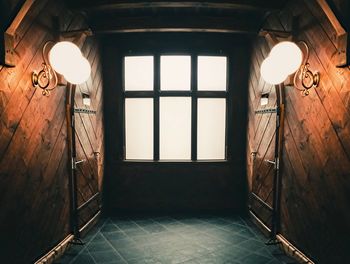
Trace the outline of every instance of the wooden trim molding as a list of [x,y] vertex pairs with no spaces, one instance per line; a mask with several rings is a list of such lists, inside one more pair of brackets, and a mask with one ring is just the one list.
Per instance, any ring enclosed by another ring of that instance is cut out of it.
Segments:
[[338,52],[338,56],[337,67],[344,67],[349,65],[348,57],[347,52],[348,54],[348,34],[342,26],[334,13],[330,7],[326,0],[316,0],[319,5],[324,13],[331,24],[335,31],[336,43],[336,47]]
[[[2,50],[0,49],[4,53],[0,55],[0,64],[9,67],[15,67],[18,60],[18,54],[16,54],[15,49],[16,37],[18,39],[17,32],[24,19],[33,6],[36,0],[26,0],[19,11],[14,19],[11,24],[4,33],[3,41],[0,45],[4,45]],[[86,37],[92,35],[92,32],[90,28],[75,30],[67,32],[61,32],[59,26],[59,19],[55,22],[57,22],[55,30],[58,30],[59,38],[70,39],[79,46],[84,42]]]
[[[296,247],[283,236],[281,234],[277,234],[276,236],[277,240],[279,243],[278,244],[282,251],[287,255],[291,257],[299,263],[310,264],[315,264],[312,260],[307,257],[303,252]],[[250,210],[249,213],[252,221],[261,231],[265,236],[269,236],[270,232],[271,232],[270,228],[265,225],[255,214],[255,213]]]
[[261,12],[268,11],[276,11],[280,9],[281,5],[278,1],[271,1],[267,3],[259,1],[250,1],[248,4],[247,1],[239,1],[235,0],[235,1],[171,1],[125,1],[106,3],[97,3],[90,1],[91,3],[84,1],[78,1],[72,4],[73,8],[84,11],[92,12],[101,11],[110,11],[130,9],[144,9],[167,8],[199,8],[222,9],[230,10],[251,11],[257,11]]
[[[52,263],[61,257],[66,251],[69,247],[71,242],[75,239],[73,234],[70,234],[41,258],[34,263],[35,264],[50,264]],[[98,211],[80,230],[81,234],[83,237],[90,231],[92,227],[96,225],[100,218],[101,212],[102,211]]]
[[37,261],[36,260],[35,264],[47,264],[52,263],[56,260],[61,257],[68,248],[70,244],[68,243],[71,242],[73,240],[74,236],[71,234],[70,234],[63,240],[46,254],[41,258]]
[[35,1],[36,0],[26,0],[19,11],[9,27],[8,28],[4,33],[4,44],[3,42],[4,48],[4,54],[1,54],[1,59],[0,63],[7,66],[12,67],[16,65],[17,58],[15,52],[15,44],[16,32],[25,17],[33,5]]
[[311,260],[301,251],[297,248],[284,237],[280,234],[279,233],[276,237],[279,243],[280,248],[285,252],[285,254],[291,257],[300,263],[311,264],[316,264]]

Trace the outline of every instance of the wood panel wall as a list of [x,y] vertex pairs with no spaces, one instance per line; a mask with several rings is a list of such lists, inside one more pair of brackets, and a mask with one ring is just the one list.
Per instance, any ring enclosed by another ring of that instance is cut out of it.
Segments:
[[[67,131],[65,107],[66,86],[59,86],[47,97],[43,96],[40,90],[33,88],[31,81],[31,73],[40,69],[42,63],[41,50],[45,42],[53,39],[52,16],[60,16],[62,26],[66,31],[86,27],[83,17],[68,10],[61,1],[49,0],[37,0],[19,28],[16,38],[15,51],[19,61],[15,68],[0,67],[0,215],[0,257],[2,263],[32,263],[63,239],[70,233],[69,218],[69,191],[68,187],[69,163],[67,144]],[[103,163],[102,84],[98,43],[93,37],[88,37],[80,48],[92,65],[91,77],[86,83],[78,86],[76,96],[76,107],[82,107],[82,92],[89,93],[92,101],[90,109],[97,110],[97,115],[78,114],[76,120],[78,158],[87,160],[78,166],[78,199],[80,205],[102,187]],[[87,221],[98,209],[96,202],[83,210],[81,224]]]
[[[299,26],[295,39],[304,40],[309,44],[311,53],[310,58],[311,69],[320,72],[321,78],[319,87],[311,91],[309,96],[303,97],[299,91],[290,86],[285,87],[286,109],[282,163],[282,175],[281,224],[280,233],[317,263],[324,264],[335,263],[346,263],[350,258],[348,247],[350,243],[350,206],[350,68],[336,68],[336,59],[337,55],[335,33],[316,1],[302,0],[289,1],[283,12],[269,16],[265,27],[280,30],[290,30],[290,15],[299,16]],[[262,195],[266,195],[272,187],[269,182],[265,185],[255,178],[257,174],[262,174],[263,170],[255,164],[263,160],[268,153],[268,149],[261,146],[266,144],[265,140],[273,137],[275,122],[271,115],[257,115],[253,113],[259,106],[261,94],[270,90],[270,96],[274,97],[274,90],[262,80],[259,69],[263,60],[271,49],[264,38],[256,38],[252,54],[249,93],[249,116],[247,154],[249,187],[252,190],[256,184],[260,185]],[[258,151],[258,155],[254,161],[249,154],[253,151]],[[258,213],[264,217],[264,212]],[[269,108],[274,103],[270,102]]]

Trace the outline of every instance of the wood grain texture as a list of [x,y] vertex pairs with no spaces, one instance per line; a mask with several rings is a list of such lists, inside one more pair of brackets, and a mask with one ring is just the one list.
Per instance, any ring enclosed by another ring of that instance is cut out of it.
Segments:
[[[350,115],[349,99],[350,89],[350,72],[348,68],[337,68],[337,46],[334,29],[316,1],[297,0],[288,2],[286,8],[279,13],[269,17],[266,27],[278,30],[288,30],[289,26],[288,17],[292,15],[299,17],[299,29],[294,37],[298,40],[304,40],[310,45],[310,69],[320,71],[321,77],[320,87],[312,90],[309,96],[303,97],[299,91],[290,86],[285,87],[286,99],[286,105],[282,167],[281,234],[299,248],[316,263],[345,263],[350,257],[349,252],[346,248],[350,240],[345,234],[350,234],[349,192],[350,188],[350,125],[349,121]],[[247,154],[260,146],[258,142],[265,141],[268,135],[273,136],[274,130],[267,130],[271,124],[263,118],[253,114],[261,93],[266,89],[260,77],[259,66],[266,47],[265,39],[258,38],[255,43],[251,64],[251,69],[249,95],[249,116]],[[254,161],[247,155],[249,161],[248,180],[252,189],[258,185],[262,185],[261,194],[266,193],[270,185],[263,185],[254,176],[265,171],[255,164],[260,161],[259,157]],[[262,218],[266,217],[266,213],[259,206],[257,209]],[[268,154],[268,148],[262,148],[267,151],[257,155],[264,155]]]
[[[69,214],[68,166],[69,162],[67,147],[67,129],[65,119],[65,86],[58,86],[49,97],[42,96],[41,91],[31,87],[31,72],[40,68],[42,63],[41,50],[44,43],[53,39],[52,16],[60,16],[62,30],[75,30],[86,26],[83,17],[73,13],[64,6],[63,1],[45,0],[38,0],[19,26],[15,40],[15,51],[19,61],[15,68],[0,67],[0,202],[1,206],[0,221],[0,255],[3,263],[31,263],[38,259],[70,233]],[[79,165],[78,181],[79,205],[90,198],[96,191],[101,191],[103,168],[103,130],[101,109],[102,105],[102,86],[98,42],[92,37],[88,37],[80,48],[92,66],[92,74],[87,83],[77,86],[76,107],[83,107],[81,93],[89,93],[92,101],[91,109],[99,111],[95,117],[77,113],[77,124],[78,158],[87,161]],[[92,203],[81,211],[81,225],[85,224],[100,208],[100,201]],[[100,155],[96,157],[95,153],[99,151]]]

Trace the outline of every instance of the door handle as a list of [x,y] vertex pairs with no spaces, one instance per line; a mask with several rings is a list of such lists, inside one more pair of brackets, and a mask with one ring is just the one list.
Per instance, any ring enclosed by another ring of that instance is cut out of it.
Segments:
[[87,161],[84,159],[80,160],[75,162],[76,166],[77,164]]
[[277,163],[274,161],[265,159],[265,162],[275,165]]

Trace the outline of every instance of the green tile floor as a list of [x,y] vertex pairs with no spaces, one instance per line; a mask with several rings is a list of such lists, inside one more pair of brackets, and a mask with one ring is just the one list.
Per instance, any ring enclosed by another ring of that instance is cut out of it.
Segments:
[[239,216],[195,216],[179,216],[175,217],[121,217],[103,219],[84,239],[85,245],[72,245],[62,258],[54,263],[94,264],[121,263],[137,264],[142,263],[155,263],[164,264],[168,263],[201,264],[211,263],[254,264],[294,264],[294,261],[282,254],[276,245],[265,246],[267,239],[261,235],[249,221]]

